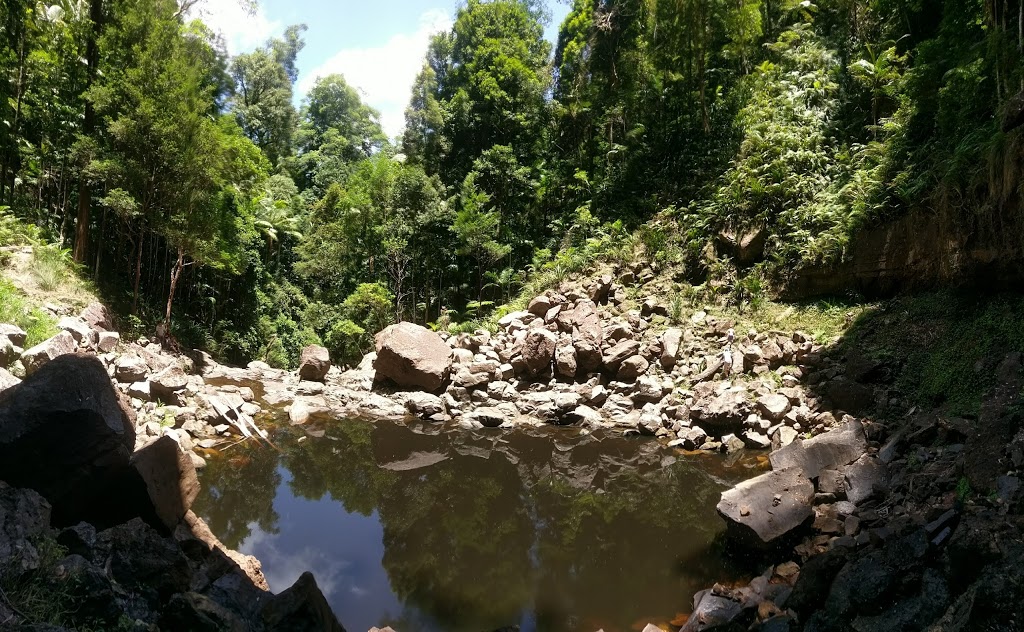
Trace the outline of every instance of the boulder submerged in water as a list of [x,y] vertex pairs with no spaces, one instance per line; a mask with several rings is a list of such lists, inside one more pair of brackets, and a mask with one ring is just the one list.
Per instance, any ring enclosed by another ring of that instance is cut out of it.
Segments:
[[430,392],[437,391],[442,387],[450,372],[452,363],[452,350],[438,334],[416,324],[405,322],[390,326],[376,335],[376,357],[373,364],[378,380],[385,379],[391,380],[400,387],[415,388]]

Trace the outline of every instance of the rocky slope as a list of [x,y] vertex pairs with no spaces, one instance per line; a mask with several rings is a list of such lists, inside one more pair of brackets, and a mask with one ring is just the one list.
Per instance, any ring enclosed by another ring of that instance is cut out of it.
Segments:
[[[886,382],[886,372],[862,357],[800,331],[739,331],[736,322],[695,309],[672,324],[658,292],[636,303],[633,270],[592,280],[569,284],[534,298],[525,310],[502,317],[496,330],[451,336],[403,322],[379,334],[376,351],[350,372],[332,367],[323,349],[307,348],[298,373],[278,371],[256,361],[243,369],[220,366],[202,353],[175,356],[151,340],[121,341],[102,306],[92,305],[78,316],[62,315],[60,335],[32,349],[21,351],[22,333],[0,324],[0,347],[13,371],[33,377],[77,351],[94,356],[130,413],[121,441],[96,442],[136,456],[157,449],[178,468],[203,467],[206,451],[242,440],[265,441],[261,426],[275,418],[298,425],[318,416],[398,417],[408,414],[439,422],[452,420],[471,428],[550,424],[616,429],[625,434],[650,435],[682,450],[727,451],[764,450],[769,471],[723,494],[719,509],[737,549],[765,560],[765,573],[744,587],[717,586],[697,594],[685,630],[1014,630],[1020,625],[1021,582],[999,578],[1021,558],[1019,469],[1024,463],[1024,432],[1020,430],[1021,356],[1009,353],[998,366],[999,383],[978,419],[953,419],[941,411],[912,410]],[[194,527],[186,493],[174,503],[154,503],[148,521],[159,526],[178,517]],[[12,374],[0,370],[0,389],[26,390]],[[994,493],[984,496],[963,489],[967,482]],[[171,476],[174,489],[188,489],[188,479]],[[135,471],[145,472],[145,460],[133,455]]]

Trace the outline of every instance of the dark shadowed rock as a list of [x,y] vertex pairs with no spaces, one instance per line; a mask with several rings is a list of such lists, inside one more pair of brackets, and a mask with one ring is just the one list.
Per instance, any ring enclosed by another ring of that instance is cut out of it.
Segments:
[[131,589],[146,597],[152,607],[170,598],[173,594],[188,590],[191,580],[191,572],[188,559],[172,538],[161,536],[154,528],[137,518],[130,521],[103,531],[97,535],[94,560],[99,566],[108,568],[111,579],[123,587]]
[[199,486],[195,469],[189,454],[183,453],[176,441],[169,436],[164,436],[133,454],[130,461],[131,465],[144,481],[150,499],[158,517],[168,529],[173,529],[187,513],[199,492]]
[[836,408],[840,409],[853,414],[858,414],[872,406],[874,402],[873,388],[844,378],[840,378],[830,381],[826,389],[826,394]]
[[193,592],[176,594],[172,597],[161,614],[159,622],[161,629],[172,630],[187,630],[191,632],[244,632],[248,629],[243,622],[233,613],[206,596]]
[[261,613],[261,617],[268,632],[345,632],[317,585],[312,573],[307,572],[302,574],[293,586],[268,600]]
[[13,488],[0,480],[0,559],[8,570],[17,572],[31,570],[37,568],[40,561],[38,552],[32,543],[48,531],[50,522],[50,504],[36,492],[31,490]]
[[427,391],[435,391],[441,388],[448,376],[452,361],[452,350],[437,334],[423,327],[410,323],[405,322],[390,326],[376,335],[376,356],[373,365],[378,377],[391,380],[402,387],[417,388]]
[[302,350],[300,358],[299,373],[300,379],[305,380],[321,382],[325,379],[328,372],[331,367],[331,362],[329,352],[326,348],[316,345],[309,345]]
[[0,478],[15,486],[32,488],[40,492],[54,506],[54,521],[75,523],[84,518],[81,514],[116,500],[116,481],[128,468],[128,461],[135,442],[135,415],[121,394],[115,390],[101,362],[93,356],[74,354],[59,357],[49,362],[19,385],[0,393]]
[[814,485],[796,467],[766,473],[742,483],[723,493],[717,508],[718,513],[727,521],[731,532],[738,538],[752,545],[770,545],[778,543],[783,537],[799,528],[813,518]]
[[860,458],[868,448],[862,425],[859,421],[852,421],[808,440],[796,439],[790,444],[772,453],[770,459],[773,469],[798,468],[807,478],[817,478],[822,470],[835,470]]

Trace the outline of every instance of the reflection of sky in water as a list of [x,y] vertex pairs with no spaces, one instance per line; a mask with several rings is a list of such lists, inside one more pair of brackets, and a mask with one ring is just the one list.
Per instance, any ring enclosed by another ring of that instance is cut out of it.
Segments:
[[[396,616],[402,609],[402,605],[392,591],[386,572],[381,563],[384,552],[383,531],[376,512],[369,516],[346,512],[340,502],[311,501],[293,496],[289,487],[292,475],[286,468],[278,466],[281,482],[276,491],[273,508],[279,517],[277,534],[268,534],[254,524],[250,525],[252,532],[239,547],[242,553],[256,556],[262,563],[264,573],[272,591],[276,593],[288,588],[307,570],[313,573],[319,586],[335,612],[344,613],[342,624],[352,632],[366,630]],[[325,533],[335,533],[338,537],[324,537]]]

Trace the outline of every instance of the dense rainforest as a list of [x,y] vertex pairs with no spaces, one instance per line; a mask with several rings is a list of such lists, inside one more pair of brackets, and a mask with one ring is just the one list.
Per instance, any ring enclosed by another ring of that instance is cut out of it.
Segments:
[[[963,219],[1020,208],[1021,138],[1005,130],[1024,89],[1024,0],[573,0],[554,47],[542,37],[548,9],[538,0],[466,0],[449,31],[435,34],[410,97],[403,137],[387,139],[376,113],[341,75],[320,77],[297,109],[294,96],[305,27],[297,24],[252,52],[229,57],[222,39],[190,14],[196,0],[1,0],[0,19],[0,242],[43,236],[53,243],[52,256],[73,259],[140,329],[165,321],[178,339],[236,361],[259,359],[278,366],[294,365],[303,345],[322,341],[340,361],[356,357],[372,345],[372,333],[401,318],[448,329],[488,316],[536,279],[557,279],[633,242],[695,284],[718,283],[729,300],[749,300],[783,285],[793,269],[842,261],[860,230],[916,210],[940,208]],[[756,231],[768,244],[758,261],[706,257],[708,244]]]

